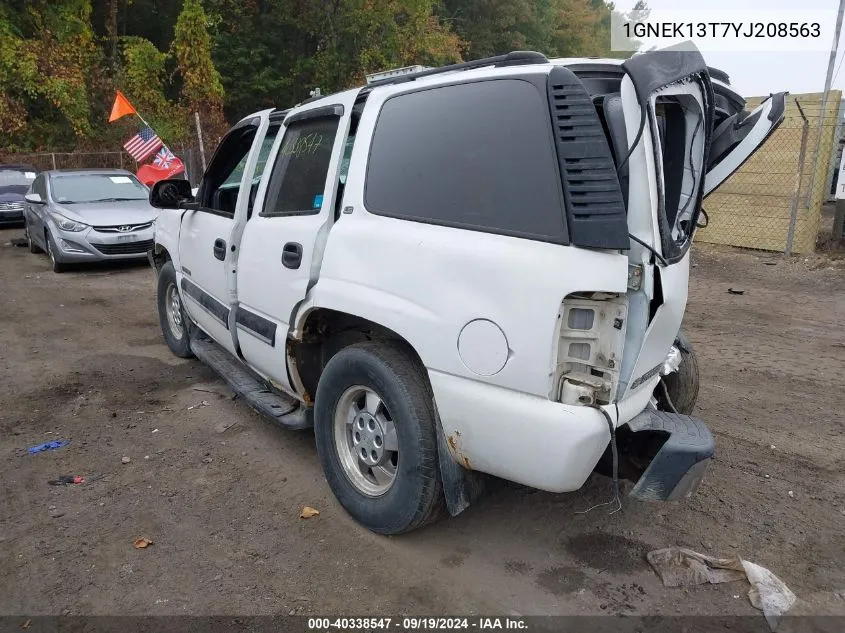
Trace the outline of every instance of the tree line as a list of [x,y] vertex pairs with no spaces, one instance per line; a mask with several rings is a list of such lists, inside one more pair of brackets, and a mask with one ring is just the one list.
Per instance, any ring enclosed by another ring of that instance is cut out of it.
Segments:
[[435,66],[518,50],[538,50],[550,56],[620,56],[610,51],[610,22],[613,5],[605,0],[5,0],[0,5],[0,152],[118,150],[133,122],[124,120],[110,127],[106,122],[116,89],[120,89],[162,138],[171,145],[193,140],[193,112],[199,112],[209,143],[213,144],[229,123],[259,108],[292,106],[318,87],[323,94],[363,83],[365,73],[414,64]]

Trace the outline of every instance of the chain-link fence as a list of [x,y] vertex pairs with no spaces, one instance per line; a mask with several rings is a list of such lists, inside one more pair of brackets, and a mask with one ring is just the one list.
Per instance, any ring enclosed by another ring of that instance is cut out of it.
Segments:
[[[792,95],[788,98],[784,121],[765,143],[744,165],[705,200],[703,206],[709,218],[709,225],[696,233],[698,241],[790,253],[809,253],[815,249],[822,215],[822,205],[830,197],[831,181],[837,170],[830,165],[836,158],[840,133],[840,91],[832,91],[828,96],[823,122],[819,128],[823,94]],[[755,107],[762,99],[748,99],[749,107]]]
[[[96,168],[125,169],[131,172],[136,172],[139,166],[130,155],[122,151],[105,151],[101,152],[64,152],[7,154],[0,156],[0,162],[4,163],[25,164],[34,166],[40,171],[58,169],[83,169]],[[202,177],[203,170],[198,149],[191,147],[177,147],[169,148],[183,162],[187,176],[193,186],[197,186]]]

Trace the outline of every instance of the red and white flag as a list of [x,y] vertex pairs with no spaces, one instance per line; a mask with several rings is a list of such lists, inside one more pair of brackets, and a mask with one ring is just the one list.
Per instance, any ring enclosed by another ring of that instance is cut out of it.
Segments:
[[151,128],[145,126],[135,135],[126,142],[123,147],[139,164],[164,144]]
[[160,180],[170,178],[185,171],[185,167],[182,161],[177,157],[166,147],[162,147],[158,152],[151,163],[143,165],[138,169],[136,175],[143,183],[149,186]]

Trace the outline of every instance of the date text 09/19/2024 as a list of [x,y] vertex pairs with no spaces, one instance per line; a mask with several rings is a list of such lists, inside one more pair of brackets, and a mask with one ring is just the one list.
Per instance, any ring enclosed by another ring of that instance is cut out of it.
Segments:
[[527,630],[528,626],[523,619],[511,617],[476,617],[472,618],[460,617],[351,617],[320,618],[308,618],[308,631],[352,630],[369,631],[383,630],[406,631],[431,630]]

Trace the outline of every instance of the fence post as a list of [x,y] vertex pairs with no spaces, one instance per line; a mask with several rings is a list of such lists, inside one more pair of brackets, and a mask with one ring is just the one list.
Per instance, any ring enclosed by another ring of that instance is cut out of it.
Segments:
[[837,240],[845,239],[845,200],[836,199],[836,203],[833,230],[833,238]]
[[834,65],[837,57],[838,47],[843,20],[843,14],[845,14],[845,0],[839,0],[839,3],[835,33],[830,54],[824,90],[821,101],[821,109],[819,114],[818,129],[818,136],[816,140],[816,144],[813,167],[811,174],[811,181],[807,197],[807,209],[811,204],[811,199],[815,186],[817,170],[823,142],[822,143],[823,128],[826,112],[827,103],[831,87],[834,71]]
[[198,111],[195,111],[195,122],[196,126],[199,145],[200,156],[202,164],[202,169],[204,174],[206,167],[206,163],[204,147],[200,119]]
[[[809,128],[809,123],[800,104],[796,98],[795,102],[803,121],[801,141],[800,145],[796,178],[790,216],[790,219],[784,254],[787,257],[791,256],[793,247],[797,220],[798,206],[800,195],[800,189],[803,171]],[[809,209],[809,201],[807,207]]]
[[53,170],[57,170],[55,155],[54,153],[51,153],[52,165]]

